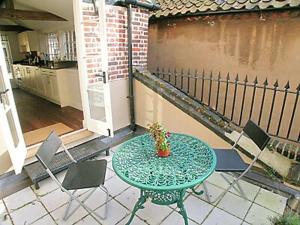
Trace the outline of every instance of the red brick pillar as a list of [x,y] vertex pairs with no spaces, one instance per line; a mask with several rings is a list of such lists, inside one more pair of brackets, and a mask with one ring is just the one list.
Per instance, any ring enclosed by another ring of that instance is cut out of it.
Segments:
[[[108,65],[108,75],[110,80],[127,78],[128,74],[128,67],[127,36],[127,13],[126,8],[117,6],[107,5],[106,8],[106,21]],[[101,41],[100,36],[99,23],[92,4],[84,3],[82,11],[84,23],[84,42],[86,55],[99,55],[99,58],[86,58],[87,70],[87,74],[91,82],[95,79],[95,75],[101,71]],[[147,57],[148,35],[148,26],[149,12],[143,9],[133,8],[133,15],[132,23],[133,30],[132,39],[133,49],[133,66],[141,70],[147,69]]]

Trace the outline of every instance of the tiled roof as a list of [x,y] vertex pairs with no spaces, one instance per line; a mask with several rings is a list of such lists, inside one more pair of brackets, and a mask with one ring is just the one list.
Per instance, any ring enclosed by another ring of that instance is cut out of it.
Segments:
[[186,15],[195,13],[200,12],[225,11],[247,9],[245,10],[257,9],[278,8],[289,7],[293,7],[300,6],[300,0],[155,0],[160,5],[160,9],[156,11],[153,15],[153,17],[162,17],[180,15]]

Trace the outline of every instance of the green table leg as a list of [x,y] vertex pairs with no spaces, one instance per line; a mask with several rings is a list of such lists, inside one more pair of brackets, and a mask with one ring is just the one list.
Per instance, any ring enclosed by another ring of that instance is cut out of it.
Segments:
[[184,207],[183,200],[184,196],[186,192],[186,191],[187,190],[183,189],[180,194],[180,197],[177,203],[177,207],[178,206],[180,210],[179,209],[179,213],[183,216],[184,222],[185,225],[188,225],[188,219],[186,211]]
[[192,190],[194,194],[199,195],[201,195],[205,192],[203,190],[199,191],[197,191],[196,192],[195,187],[193,187]]
[[147,197],[144,194],[142,189],[141,192],[141,193],[139,198],[135,205],[130,218],[128,222],[127,221],[126,225],[129,225],[132,221],[135,215],[135,214],[139,209],[143,209],[144,207],[143,205],[146,201]]

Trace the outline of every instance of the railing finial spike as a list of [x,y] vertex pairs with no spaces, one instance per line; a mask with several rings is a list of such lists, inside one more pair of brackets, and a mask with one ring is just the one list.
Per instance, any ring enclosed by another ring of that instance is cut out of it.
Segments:
[[213,77],[212,70],[211,70],[210,74],[210,78],[212,78]]
[[300,91],[300,83],[299,83],[296,89],[299,93]]
[[229,72],[228,71],[226,78],[228,81],[230,78]]
[[236,82],[239,81],[239,77],[237,73],[235,80]]
[[259,83],[258,82],[257,75],[254,80],[254,83],[255,85]]
[[247,73],[244,80],[245,84],[246,83],[248,82],[248,78]]
[[278,80],[277,78],[274,84],[274,86],[276,89],[279,85]]
[[267,78],[266,78],[263,84],[265,85],[263,86],[267,86],[268,85],[268,81]]
[[222,79],[221,78],[221,72],[219,70],[218,76],[218,80]]
[[287,90],[290,88],[290,85],[288,80],[284,88]]

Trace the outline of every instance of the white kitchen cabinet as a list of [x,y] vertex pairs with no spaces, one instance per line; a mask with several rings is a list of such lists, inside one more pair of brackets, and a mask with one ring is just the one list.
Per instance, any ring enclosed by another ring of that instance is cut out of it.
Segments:
[[48,52],[48,34],[40,33],[38,33],[39,43],[39,51],[44,53]]
[[44,78],[44,89],[45,97],[50,100],[54,102],[59,104],[60,102],[60,98],[58,86],[57,79],[57,75],[55,70],[45,69],[41,69],[41,76],[45,77]]
[[36,89],[37,94],[41,96],[45,96],[45,90],[44,86],[43,77],[41,74],[40,69],[37,71],[36,72],[36,76],[35,76],[37,88]]
[[33,66],[14,65],[14,70],[16,75],[21,81],[19,87],[33,94],[37,95],[50,101],[57,104],[61,105],[61,107],[70,106],[82,110],[82,105],[80,91],[79,80],[79,76],[78,69],[76,68],[63,69],[57,70],[41,68]]
[[19,67],[20,71],[20,87],[23,88],[24,87],[24,83],[26,71],[26,68],[23,66],[21,66]]
[[51,99],[52,93],[51,85],[50,81],[50,77],[47,75],[41,75],[42,77],[43,86],[44,90],[44,97],[48,98],[46,99]]
[[29,89],[30,85],[30,72],[31,74],[30,68],[26,66],[24,72],[23,83],[23,87],[27,89]]
[[20,52],[27,52],[29,50],[29,46],[28,37],[26,33],[27,32],[21,32],[23,33],[19,33],[18,36],[19,48]]
[[33,89],[33,91],[38,93],[39,88],[38,83],[38,78],[40,75],[40,69],[37,67],[32,67],[31,72],[32,70],[31,77],[31,89]]
[[20,51],[21,52],[38,51],[40,46],[38,33],[34,31],[26,31],[18,34],[19,47]]
[[48,97],[56,102],[59,102],[60,97],[59,94],[58,88],[57,79],[56,75],[49,76],[50,78],[51,94],[51,96]]
[[66,69],[61,69],[56,71],[57,76],[58,90],[59,95],[60,99],[60,103],[62,107],[69,106],[70,106],[79,110],[83,110],[82,108],[82,104],[80,88],[79,73],[77,68],[64,68]]
[[32,92],[36,91],[37,87],[36,80],[36,68],[38,67],[27,66],[26,65],[24,70],[23,68],[24,74],[24,75],[22,79],[23,88],[27,89]]

